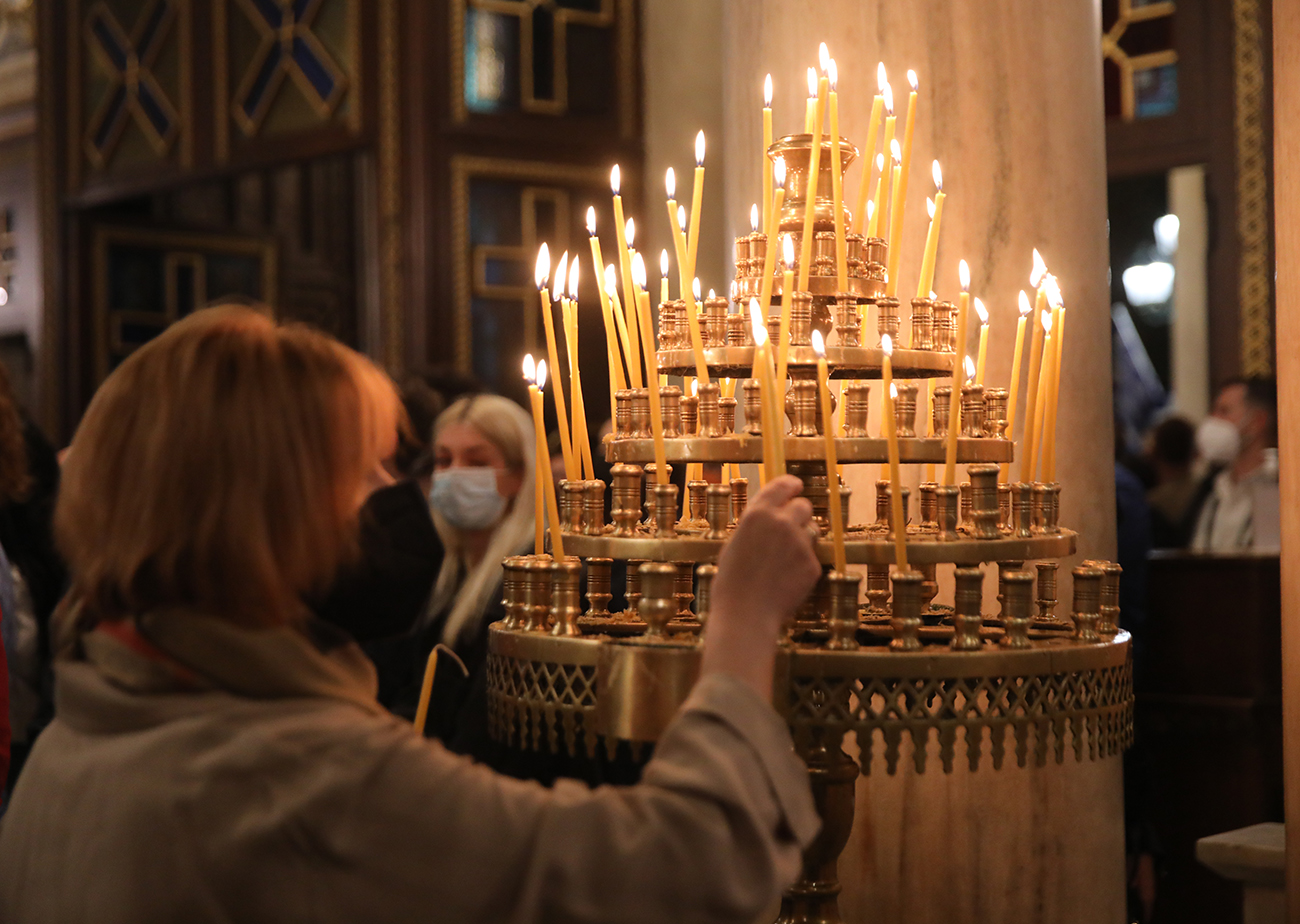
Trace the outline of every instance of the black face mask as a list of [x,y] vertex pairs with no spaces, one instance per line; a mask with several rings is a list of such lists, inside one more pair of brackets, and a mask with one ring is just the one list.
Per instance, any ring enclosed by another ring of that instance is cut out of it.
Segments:
[[374,491],[363,504],[359,516],[360,558],[342,569],[327,593],[310,607],[320,619],[346,630],[358,643],[408,632],[425,607],[445,554],[420,487],[413,482],[404,482]]

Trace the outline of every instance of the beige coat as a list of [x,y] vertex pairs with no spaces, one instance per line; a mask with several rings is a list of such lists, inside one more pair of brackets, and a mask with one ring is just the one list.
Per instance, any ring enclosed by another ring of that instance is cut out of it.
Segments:
[[423,739],[375,704],[373,669],[353,645],[324,654],[292,630],[245,631],[198,615],[170,614],[140,623],[148,638],[198,677],[191,692],[151,691],[131,652],[87,635],[86,657],[57,666],[57,718],[36,744],[0,830],[0,921],[9,924],[100,924],[308,922],[636,922],[751,921],[796,875],[801,850],[819,829],[805,775],[782,721],[746,685],[722,675],[702,679],[635,787],[591,789],[563,780],[552,789],[500,777]]

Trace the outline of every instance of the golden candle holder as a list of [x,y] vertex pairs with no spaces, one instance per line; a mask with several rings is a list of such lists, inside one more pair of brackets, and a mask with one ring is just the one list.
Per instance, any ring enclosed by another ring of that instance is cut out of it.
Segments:
[[911,300],[912,311],[911,318],[911,349],[928,350],[934,349],[933,301],[927,297],[916,297]]

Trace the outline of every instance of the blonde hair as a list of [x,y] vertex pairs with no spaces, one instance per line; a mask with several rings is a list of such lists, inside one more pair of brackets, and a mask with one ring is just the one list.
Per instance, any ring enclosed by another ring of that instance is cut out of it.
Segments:
[[465,571],[459,531],[434,511],[434,522],[447,551],[432,596],[429,611],[430,616],[452,606],[439,639],[450,646],[478,629],[483,615],[503,576],[502,559],[524,550],[533,534],[535,494],[535,442],[531,418],[519,405],[500,395],[482,394],[460,398],[440,414],[434,424],[433,441],[447,425],[462,422],[471,426],[502,453],[508,467],[521,475],[521,487],[495,529],[482,560],[460,580]]
[[304,596],[326,589],[340,565],[356,552],[356,514],[371,473],[394,449],[402,408],[390,379],[370,361],[322,333],[297,324],[278,324],[265,312],[236,306],[196,311],[132,354],[99,388],[77,430],[65,464],[55,516],[56,539],[72,571],[72,599],[80,603],[79,629],[156,609],[182,606],[248,626],[282,625],[302,618]]

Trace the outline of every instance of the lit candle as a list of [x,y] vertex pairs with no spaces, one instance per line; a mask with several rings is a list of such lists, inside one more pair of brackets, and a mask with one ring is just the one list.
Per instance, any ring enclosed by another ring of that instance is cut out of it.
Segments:
[[773,448],[776,428],[771,413],[770,394],[773,387],[769,346],[766,326],[763,322],[757,300],[750,298],[750,323],[755,346],[750,378],[758,382],[760,391],[760,427],[763,450],[762,472],[764,481],[772,479],[775,469],[775,452]]
[[772,78],[770,73],[765,76],[764,87],[764,104],[762,116],[763,145],[761,155],[761,161],[763,221],[763,228],[768,225],[773,191],[772,163],[768,156],[768,152],[773,142],[772,105]]
[[894,100],[891,85],[887,84],[883,90],[884,102],[886,114],[885,123],[885,131],[879,167],[881,173],[878,183],[878,203],[875,213],[876,224],[878,233],[872,236],[882,237],[888,233],[889,229],[888,213],[889,209],[888,197],[890,180],[890,175],[887,169],[889,156],[895,139],[896,119],[894,112]]
[[[611,170],[610,181],[612,194],[615,226],[625,308],[629,322],[634,312],[635,299],[630,271],[630,255],[629,248],[631,244],[626,237],[626,227],[620,190],[621,180],[620,166],[616,164]],[[636,328],[634,323],[626,323],[628,339],[626,343],[629,376],[633,389],[642,387]]]
[[989,324],[989,315],[981,299],[977,298],[973,299],[976,312],[980,319],[980,334],[978,346],[975,383],[982,386],[985,378],[986,360]]
[[901,241],[903,206],[901,182],[902,174],[900,145],[896,139],[891,142],[891,157],[893,162],[892,177],[892,189],[888,247],[889,268],[887,272],[886,287],[886,294],[891,297],[897,296],[897,276],[898,258],[901,252]]
[[955,474],[957,439],[960,426],[960,405],[963,365],[957,358],[964,354],[966,338],[969,303],[970,274],[967,262],[963,259],[959,264],[959,277],[962,292],[959,296],[956,335],[956,350],[953,360],[947,446],[946,444],[944,485],[951,485],[955,484]]
[[777,157],[773,165],[773,176],[776,187],[766,229],[766,246],[761,287],[761,315],[765,320],[770,309],[774,280],[773,273],[776,256],[777,236],[781,210],[784,203],[785,191],[786,166],[784,157]]
[[853,215],[853,228],[856,233],[864,232],[871,183],[870,183],[878,129],[883,109],[883,90],[887,82],[884,64],[880,62],[877,69],[878,91],[874,98],[869,119],[867,139],[866,144],[862,151],[862,162],[863,168],[856,208]]
[[604,276],[606,296],[610,304],[610,311],[624,354],[628,361],[630,387],[640,388],[640,369],[633,370],[631,364],[631,354],[629,336],[626,326],[625,316],[618,295],[616,272],[612,264],[606,266]]
[[666,249],[662,249],[660,259],[661,278],[660,297],[660,302],[665,303],[670,300],[669,283],[669,257]]
[[895,555],[897,570],[904,572],[909,570],[906,548],[906,526],[903,515],[899,451],[895,410],[897,390],[892,380],[892,339],[887,334],[882,337],[882,348],[884,355],[882,371],[883,376],[882,383],[885,396],[885,417],[891,491],[891,515],[894,526]]
[[588,207],[586,221],[593,262],[597,276],[597,287],[606,339],[609,372],[610,408],[610,419],[612,423],[615,419],[617,391],[626,388],[620,350],[612,316],[610,302],[605,286],[600,284],[600,268],[603,264],[599,240],[596,233],[596,219],[594,207]]
[[882,191],[886,181],[885,170],[885,154],[876,154],[876,171],[877,177],[873,199],[868,205],[867,238],[873,238],[878,237],[881,211]]
[[[1039,393],[1043,342],[1045,327],[1031,320],[1031,341],[1028,372],[1028,387],[1026,405],[1026,423],[1021,470],[1021,482],[1033,482],[1035,470],[1035,461],[1039,421],[1037,417],[1037,397]],[[1040,318],[1046,307],[1047,293],[1042,284],[1046,273],[1046,266],[1036,247],[1033,251],[1033,267],[1030,278],[1031,285],[1037,289],[1034,319]]]
[[946,197],[942,188],[942,175],[939,163],[937,159],[932,162],[932,176],[936,186],[936,194],[932,203],[927,199],[930,219],[916,297],[921,298],[926,296],[932,289],[943,204]]
[[838,72],[836,62],[832,58],[829,63],[829,92],[828,97],[832,152],[833,205],[835,226],[835,242],[837,273],[837,292],[846,293],[848,288],[847,277],[847,254],[846,229],[843,214],[843,176],[837,88]]
[[[689,232],[687,240],[688,277],[694,277],[699,243],[699,229],[704,179],[705,136],[702,130],[696,135],[695,146],[696,168],[695,169]],[[710,380],[704,353],[702,337],[698,316],[697,297],[693,292],[687,307],[688,327],[695,358],[697,379],[703,384],[709,384]]]
[[776,345],[776,385],[784,389],[788,359],[790,316],[794,293],[793,270],[793,260],[794,250],[791,236],[787,233],[782,239],[783,281],[783,297],[781,305],[779,332],[779,339]]
[[[546,288],[550,270],[549,250],[544,242],[540,247],[535,269],[535,277],[542,309],[549,361],[552,368],[558,368],[558,351],[551,302]],[[561,379],[556,377],[553,390],[553,398],[561,440],[561,446],[565,464],[566,478],[577,480],[568,429],[569,419]],[[557,278],[563,274],[567,261],[567,250],[561,262]]]
[[818,356],[817,368],[820,406],[822,416],[826,471],[829,494],[828,503],[834,554],[834,569],[843,573],[847,567],[844,539],[844,528],[839,480],[839,472],[837,459],[829,383],[828,366],[825,356],[825,345],[820,331],[814,330],[812,334],[812,345]]
[[1049,276],[1047,283],[1049,302],[1052,306],[1052,318],[1054,346],[1052,352],[1052,366],[1043,435],[1044,481],[1048,483],[1055,483],[1055,430],[1059,397],[1066,315],[1066,311],[1056,279]]
[[[1044,430],[1047,396],[1050,390],[1052,361],[1054,357],[1054,344],[1052,330],[1053,317],[1051,313],[1042,313],[1042,327],[1045,333],[1042,362],[1039,377],[1036,402],[1033,411],[1033,448],[1037,448],[1038,439]],[[1034,481],[1038,467],[1035,463],[1030,470],[1029,480]],[[1037,453],[1032,457],[1035,462],[1041,461],[1041,456]]]
[[889,295],[896,296],[898,291],[898,280],[901,256],[902,227],[909,179],[912,147],[916,116],[918,81],[915,71],[908,69],[907,74],[910,89],[901,155],[901,166],[898,188],[894,196],[894,217],[891,226],[891,245],[888,257],[889,261],[887,273]]
[[[557,560],[563,560],[565,556],[563,548],[561,527],[554,483],[550,467],[550,457],[545,438],[542,391],[547,379],[547,363],[544,359],[536,364],[535,383],[529,388],[534,419],[537,459],[537,479],[549,522],[552,546],[552,556]],[[525,373],[528,369],[529,355],[525,361]],[[544,548],[536,554],[544,554]]]
[[659,389],[656,385],[658,372],[653,333],[651,325],[649,295],[645,288],[647,280],[644,261],[639,253],[633,256],[632,270],[633,280],[636,287],[637,311],[644,350],[646,379],[651,385],[648,390],[656,469],[656,479],[659,484],[667,484],[667,467]]
[[571,333],[570,359],[572,367],[574,406],[574,439],[575,455],[578,455],[584,467],[585,478],[591,479],[595,477],[594,465],[585,410],[585,398],[582,383],[579,356],[578,304],[579,262],[576,254],[569,266],[568,291],[568,299]]
[[679,296],[685,300],[688,284],[687,248],[684,224],[679,222],[677,215],[680,208],[675,201],[675,173],[672,167],[666,169],[665,182],[667,197],[667,208],[679,274]]
[[810,153],[810,164],[805,197],[805,214],[800,256],[800,265],[798,291],[808,291],[808,282],[811,265],[815,230],[816,203],[820,164],[822,133],[822,117],[829,88],[829,82],[826,75],[817,80],[815,72],[810,69],[809,94],[815,97],[815,120],[812,133]]
[[[1027,318],[1031,311],[1031,304],[1023,288],[1018,299],[1020,316],[1018,320],[1011,377],[1009,385],[1008,414],[1004,434],[1007,439],[1014,439],[1014,427],[1017,416],[1016,409],[1019,392],[1021,367]],[[1009,463],[1002,463],[1000,477],[1003,482],[1007,481],[1009,473]]]
[[532,354],[525,354],[522,367],[523,377],[527,383],[535,431],[535,555],[543,555],[545,551],[545,493],[543,485],[544,473],[548,468],[549,457],[545,435],[543,399],[537,384],[537,368]]

